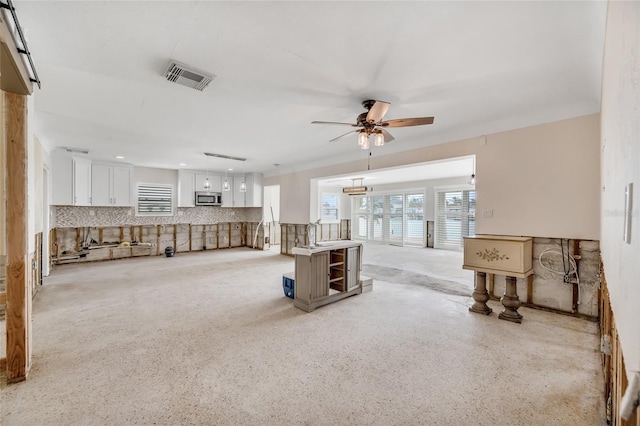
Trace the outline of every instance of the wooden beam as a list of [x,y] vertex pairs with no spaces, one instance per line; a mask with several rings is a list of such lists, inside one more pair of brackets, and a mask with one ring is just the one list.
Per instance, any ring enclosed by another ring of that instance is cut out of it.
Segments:
[[28,285],[27,272],[27,225],[28,221],[27,200],[27,148],[26,125],[26,96],[9,93],[5,93],[6,159],[6,227],[7,249],[6,282],[6,376],[9,383],[26,380],[30,366],[30,342],[28,338],[31,321],[30,298],[27,289]]
[[0,292],[0,305],[5,305],[6,303],[6,292]]

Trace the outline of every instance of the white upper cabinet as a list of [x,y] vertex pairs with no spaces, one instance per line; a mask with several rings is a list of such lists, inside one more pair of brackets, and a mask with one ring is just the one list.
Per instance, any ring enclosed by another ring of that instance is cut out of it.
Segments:
[[178,201],[178,207],[195,207],[195,177],[196,173],[191,171],[180,170],[178,174],[179,178]]
[[[196,172],[195,179],[195,191],[221,192],[221,176],[209,173]],[[204,185],[208,178],[210,185],[210,189],[205,189]]]
[[243,176],[235,176],[233,179],[233,187],[231,192],[233,193],[233,207],[245,207],[245,192],[240,191],[243,180]]
[[223,184],[225,179],[226,179],[229,185],[230,189],[227,191],[222,191],[222,207],[234,207],[233,203],[234,197],[234,176],[227,176],[222,178]]
[[132,206],[132,180],[133,170],[131,167],[117,166],[112,167],[112,181],[113,206]]
[[261,173],[253,173],[246,176],[247,191],[245,194],[245,207],[263,207],[263,177]]
[[91,160],[80,157],[75,157],[65,151],[54,151],[52,154],[52,205],[68,205],[87,206],[91,205]]
[[[220,175],[198,171],[179,170],[178,174],[179,178],[178,207],[195,207],[195,192],[201,191],[216,192],[221,192],[222,179]],[[204,189],[204,184],[208,178],[210,185],[209,189]]]
[[91,189],[92,193],[92,206],[104,206],[115,207],[120,206],[127,207],[132,205],[132,180],[133,170],[131,166],[112,165],[104,164],[93,164],[91,169],[92,179]]
[[[232,186],[232,190],[228,192],[223,192],[223,207],[262,207],[263,201],[263,193],[262,174],[258,173],[250,173],[243,176],[229,176],[229,182]],[[241,192],[240,190],[243,179],[246,185],[246,192]]]
[[74,185],[74,200],[73,204],[77,206],[91,206],[91,191],[92,189],[91,184],[92,180],[91,171],[91,160],[84,158],[73,158],[73,171],[74,175],[73,179]]

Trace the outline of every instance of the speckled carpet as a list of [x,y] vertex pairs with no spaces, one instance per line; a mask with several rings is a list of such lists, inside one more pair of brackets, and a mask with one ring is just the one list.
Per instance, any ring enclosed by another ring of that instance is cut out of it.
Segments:
[[[408,284],[415,275],[367,267],[376,278],[372,292],[351,297],[308,313],[298,310],[282,293],[281,274],[293,270],[293,258],[243,248],[163,257],[143,258],[56,267],[36,297],[33,310],[33,365],[28,381],[11,386],[1,385],[1,425],[352,425],[543,425],[603,425],[604,414],[596,323],[523,308],[524,323],[516,324],[498,320],[499,304],[491,303],[495,313],[489,316],[468,313],[471,297],[433,290],[429,285]],[[400,256],[424,269],[390,262],[386,267],[423,275],[434,261],[431,277],[442,277],[444,253],[430,260],[428,251],[419,249]],[[365,247],[365,265],[383,264],[379,258],[368,257]],[[464,282],[466,275],[449,279]],[[381,253],[376,247],[369,254]]]

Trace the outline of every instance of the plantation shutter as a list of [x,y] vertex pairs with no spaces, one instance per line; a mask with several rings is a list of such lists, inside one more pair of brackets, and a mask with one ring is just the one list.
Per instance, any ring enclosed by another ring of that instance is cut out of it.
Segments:
[[449,191],[438,191],[436,194],[436,213],[435,248],[454,250],[462,250],[463,246],[463,237],[468,236],[475,235],[475,191],[461,190],[451,190]]
[[172,185],[152,184],[138,184],[137,189],[137,213],[140,215],[173,215],[172,200]]

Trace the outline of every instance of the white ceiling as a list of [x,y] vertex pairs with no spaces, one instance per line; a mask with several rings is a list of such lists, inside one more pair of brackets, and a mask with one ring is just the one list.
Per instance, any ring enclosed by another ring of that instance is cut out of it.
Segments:
[[[205,151],[247,158],[246,170],[270,174],[289,169],[366,158],[367,153],[358,149],[355,135],[332,144],[327,142],[349,128],[312,125],[313,120],[354,122],[364,99],[378,99],[393,103],[385,119],[435,115],[433,126],[391,129],[396,140],[383,147],[373,147],[373,156],[598,112],[606,9],[606,2],[490,2],[405,2],[389,1],[367,2],[226,2],[216,1],[76,2],[15,0],[15,5],[43,84],[35,93],[34,130],[47,149],[62,146],[88,148],[94,157],[109,159],[121,154],[125,162],[152,167],[225,170],[230,161],[205,158]],[[171,58],[218,75],[202,93],[167,81],[162,76]]]

